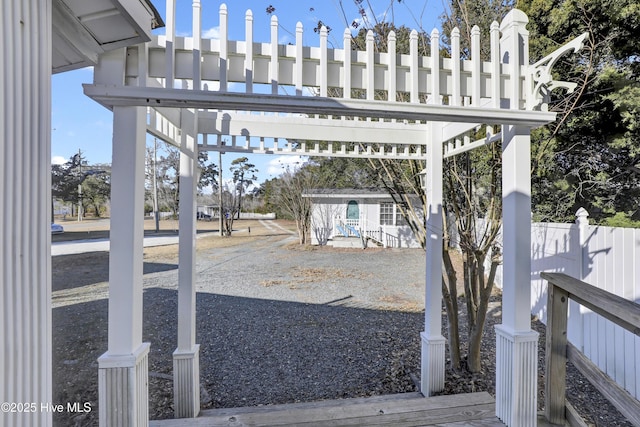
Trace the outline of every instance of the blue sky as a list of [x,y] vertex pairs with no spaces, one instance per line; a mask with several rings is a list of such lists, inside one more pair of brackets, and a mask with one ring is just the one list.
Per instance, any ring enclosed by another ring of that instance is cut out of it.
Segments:
[[[67,160],[80,149],[90,163],[111,163],[112,113],[83,94],[82,83],[91,83],[93,78],[93,68],[86,68],[52,76],[52,163],[59,163]],[[318,46],[318,35],[312,31],[320,19],[331,28],[330,41],[340,46],[346,21],[362,20],[353,0],[230,0],[225,3],[228,9],[230,40],[244,40],[244,18],[247,10],[252,9],[254,18],[254,36],[256,41],[268,42],[270,38],[270,17],[266,11],[268,5],[275,8],[273,15],[278,16],[280,43],[294,42],[297,21],[304,25],[304,45]],[[416,28],[421,27],[428,31],[439,24],[439,16],[444,9],[444,0],[369,0],[361,2],[365,8],[368,2],[374,7],[373,12],[366,8],[367,16],[381,19],[386,12],[388,22],[392,13],[396,24]],[[259,182],[278,175],[284,163],[298,160],[291,156],[283,157],[254,154],[249,160],[259,168]],[[203,37],[217,38],[219,25],[219,7],[223,2],[216,0],[201,0]],[[176,0],[177,32],[179,36],[191,36],[192,0]],[[165,1],[153,0],[154,4],[163,18],[165,17]],[[223,161],[223,173],[228,171],[228,165],[235,157],[226,154]],[[157,34],[164,34],[164,29],[155,30]],[[344,6],[344,15],[340,6],[341,2]],[[393,3],[393,11],[388,7]]]

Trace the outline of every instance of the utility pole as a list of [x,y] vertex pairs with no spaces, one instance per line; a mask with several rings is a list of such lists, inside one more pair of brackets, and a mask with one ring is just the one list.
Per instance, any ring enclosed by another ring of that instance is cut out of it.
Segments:
[[[223,221],[223,201],[222,178],[222,151],[218,151],[219,163],[219,173],[218,182],[219,190],[218,194],[219,210],[218,217],[219,215],[219,232],[220,236],[224,236]],[[221,140],[221,144],[224,145],[224,141]]]
[[155,224],[155,230],[157,234],[159,231],[159,213],[158,209],[157,186],[157,138],[154,138],[154,150],[153,173],[153,204]]
[[82,170],[82,156],[81,149],[79,149],[78,152],[78,164],[79,176],[80,180],[78,186],[78,222],[82,221],[83,214],[82,195],[82,182],[84,178],[83,179]]

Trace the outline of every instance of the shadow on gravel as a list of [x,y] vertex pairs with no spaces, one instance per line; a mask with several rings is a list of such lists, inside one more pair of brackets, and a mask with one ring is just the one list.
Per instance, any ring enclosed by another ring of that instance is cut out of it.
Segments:
[[[419,376],[420,332],[423,328],[424,314],[358,308],[245,298],[203,293],[197,293],[197,341],[200,345],[201,393],[202,408],[247,406],[363,396],[417,390],[409,374]],[[177,304],[175,291],[153,288],[145,290],[145,311],[161,315],[154,321],[145,317],[145,332],[151,341],[150,371],[161,374],[152,376],[150,390],[153,397],[150,406],[151,419],[172,418],[172,381],[165,378],[171,374],[172,364],[171,354],[175,350],[177,329],[174,322]]]
[[[102,282],[107,282],[109,278],[109,252],[87,252],[87,253],[63,255],[52,257],[52,291],[76,288]],[[178,265],[174,264],[150,262],[144,262],[143,267],[143,273],[148,274],[173,270],[178,269]],[[69,281],[69,277],[73,277],[73,281]]]
[[[417,391],[410,375],[419,376],[420,338],[424,315],[419,313],[353,308],[341,305],[318,305],[197,293],[197,341],[200,345],[201,408],[246,406],[353,397],[412,391]],[[69,414],[56,414],[54,424],[62,425],[97,425],[97,358],[107,350],[107,300],[101,300],[53,309],[54,379],[54,403],[91,401],[93,410],[78,420],[69,418]],[[149,375],[150,419],[173,418],[172,354],[177,342],[177,291],[167,289],[149,288],[144,290],[144,314],[143,341],[150,342]]]

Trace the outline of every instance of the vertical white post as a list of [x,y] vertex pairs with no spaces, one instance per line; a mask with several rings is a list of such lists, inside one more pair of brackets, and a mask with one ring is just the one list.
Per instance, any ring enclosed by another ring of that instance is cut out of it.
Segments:
[[439,40],[439,31],[434,28],[431,33],[430,38],[431,69],[431,94],[427,103],[435,105],[440,104],[440,63]]
[[480,47],[480,30],[478,26],[474,25],[471,31],[471,45],[472,67],[472,95],[471,106],[480,107],[481,87],[481,77],[482,61]]
[[245,20],[246,24],[245,31],[245,41],[246,45],[245,54],[245,77],[246,93],[253,93],[253,55],[253,15],[251,10],[247,10]]
[[295,73],[296,95],[301,97],[303,89],[303,36],[303,26],[301,22],[297,22],[296,27],[296,50]]
[[219,76],[220,92],[226,92],[228,88],[228,76],[227,72],[228,68],[228,12],[226,4],[222,3],[219,9],[220,29],[219,36],[220,34],[220,47],[219,70]]
[[366,37],[366,100],[374,100],[375,96],[375,78],[374,47],[374,35],[372,30],[368,30]]
[[[589,214],[587,210],[582,207],[576,212],[575,231],[570,237],[571,241],[571,250],[577,261],[577,278],[584,281],[586,277],[585,266],[585,254],[588,254],[588,229],[589,223],[588,218]],[[572,299],[569,301],[568,334],[568,338],[573,345],[581,351],[584,351],[584,316],[581,309],[581,305]]]
[[[537,360],[538,334],[531,330],[531,287],[530,283],[531,261],[531,189],[530,166],[530,128],[509,125],[502,127],[503,143],[502,165],[503,175],[503,279],[502,324],[496,327],[496,415],[508,426],[536,427],[537,407]],[[509,103],[511,109],[519,109],[520,103],[522,69],[528,62],[526,43],[526,26],[528,19],[524,13],[513,9],[504,19],[501,26],[502,35],[501,48],[503,61],[510,65],[510,84]]]
[[201,89],[201,60],[202,56],[201,51],[202,26],[201,13],[201,5],[200,0],[193,0],[192,8],[193,44],[193,88],[199,90]]
[[52,17],[51,0],[22,0],[3,2],[1,17],[0,44],[3,53],[0,57],[0,332],[2,339],[0,354],[0,402],[34,402],[37,406],[35,412],[0,413],[0,423],[4,426],[51,426],[51,413],[41,410],[40,403],[52,401],[51,280],[50,234],[51,204],[50,156],[51,152],[51,39]]
[[320,96],[325,97],[328,95],[328,31],[327,27],[323,25],[320,31],[320,67],[319,71],[320,83]]
[[412,30],[410,34],[410,77],[411,81],[410,88],[410,102],[415,103],[419,103],[419,69],[418,40],[418,34],[416,30]]
[[500,108],[501,77],[500,72],[501,67],[500,62],[500,43],[499,24],[495,21],[493,21],[490,28],[491,61],[491,88],[492,108]]
[[442,249],[443,239],[442,174],[443,170],[442,135],[442,125],[437,122],[428,122],[428,142],[426,160],[425,192],[427,201],[426,224],[426,280],[425,303],[425,331],[421,333],[421,391],[425,396],[429,396],[436,392],[441,391],[444,387],[445,365],[445,340],[442,334],[441,314],[442,310]]
[[108,351],[99,358],[99,417],[101,426],[143,426],[148,424],[148,360],[149,343],[142,343],[143,275],[143,254],[145,143],[146,107],[114,107],[111,195],[111,218],[109,284]]
[[397,96],[397,37],[395,31],[390,31],[388,37],[388,53],[389,57],[388,68],[388,76],[389,80],[388,85],[388,95],[387,100],[390,102],[396,102]]
[[173,88],[174,82],[175,47],[176,15],[176,0],[166,0],[166,36],[165,57],[165,88]]
[[174,396],[174,413],[176,418],[185,418],[196,417],[200,412],[199,375],[199,345],[195,343],[195,264],[196,256],[195,243],[196,228],[195,224],[196,206],[197,166],[197,111],[183,109],[181,113],[182,135],[180,159],[179,242],[178,307],[178,343],[177,348],[173,354]]
[[278,94],[279,67],[278,44],[278,20],[276,16],[271,16],[271,36],[270,49],[271,57],[270,66],[271,94]]
[[450,39],[451,37],[451,50],[452,72],[452,92],[451,99],[449,103],[450,105],[457,106],[461,105],[461,77],[460,70],[461,66],[460,55],[460,35],[459,30],[456,26],[451,32]]

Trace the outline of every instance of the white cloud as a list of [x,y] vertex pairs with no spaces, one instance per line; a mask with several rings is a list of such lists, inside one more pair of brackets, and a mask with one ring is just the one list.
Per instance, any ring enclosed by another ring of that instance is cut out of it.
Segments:
[[288,169],[290,170],[294,170],[298,168],[307,161],[307,156],[289,155],[282,155],[277,157],[276,157],[269,161],[267,173],[270,175],[278,176]]
[[202,34],[202,37],[208,39],[219,39],[220,37],[220,28],[221,27],[217,26],[209,29],[204,30]]
[[53,156],[51,160],[51,164],[54,165],[60,165],[64,164],[67,160],[62,156]]

